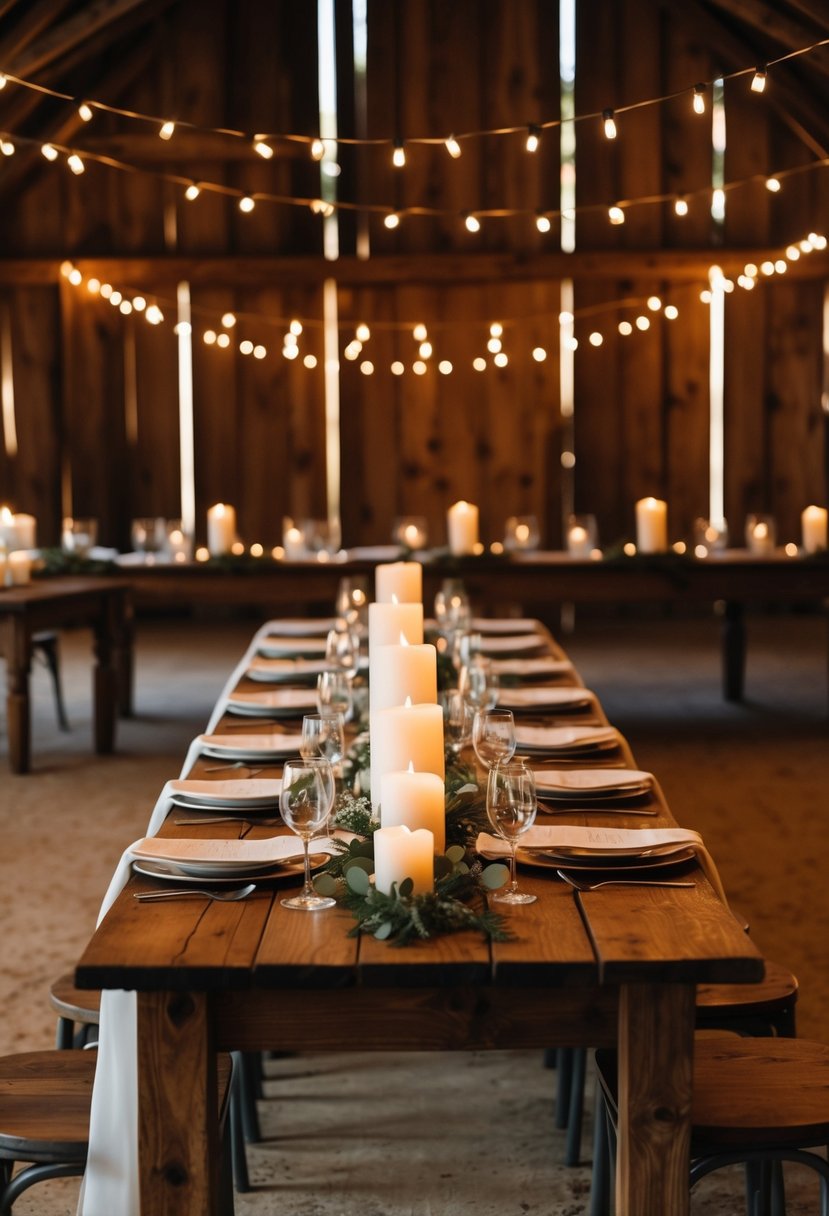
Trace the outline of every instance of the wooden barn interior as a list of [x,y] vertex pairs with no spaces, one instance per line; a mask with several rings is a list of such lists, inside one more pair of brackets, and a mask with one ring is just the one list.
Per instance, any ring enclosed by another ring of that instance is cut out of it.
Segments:
[[[37,1161],[21,1145],[15,1086],[26,1070],[47,1108],[78,1087],[72,1147],[46,1130],[57,1171],[70,1175],[21,1192],[15,1214],[778,1214],[823,1211],[812,1161],[783,1157],[829,1141],[827,501],[829,499],[829,0],[0,0],[0,649],[8,694],[0,717],[0,872],[7,955],[0,971],[0,1160]],[[119,856],[140,837],[267,840],[266,824],[163,822],[167,783],[283,775],[225,742],[239,728],[301,739],[304,672],[282,689],[247,659],[277,663],[325,658],[349,684],[344,740],[349,773],[374,737],[380,646],[434,644],[435,701],[459,687],[470,728],[453,751],[445,734],[447,816],[460,789],[475,789],[485,832],[492,770],[471,740],[487,705],[463,699],[474,655],[502,678],[488,705],[514,708],[512,746],[536,771],[532,831],[661,830],[685,848],[684,886],[574,893],[553,870],[519,864],[518,882],[536,899],[528,908],[476,893],[504,915],[510,942],[477,927],[396,950],[365,925],[355,948],[343,907],[306,917],[280,904],[291,882],[262,883],[240,904],[131,898],[166,884],[138,872],[118,897]],[[107,1000],[137,991],[139,1079],[121,1098],[140,1124],[111,1147],[91,1093],[94,1052],[81,1077],[51,1048],[55,1013],[101,1026],[101,1064],[119,1071],[120,1035],[105,1039]],[[565,820],[547,799],[550,774],[605,767],[645,773],[638,799],[585,806],[584,791]],[[709,1096],[734,1164],[689,1187],[689,1163],[704,1159],[697,1121]],[[426,635],[375,635],[364,601],[423,602]],[[613,754],[533,743],[532,731],[611,731]],[[230,1115],[221,1126],[208,1114],[231,1052]],[[397,595],[397,562],[417,565],[418,593]],[[472,533],[453,532],[456,507],[477,510]],[[764,1093],[763,1133],[746,1113]],[[18,1164],[0,1172],[0,1210]]]

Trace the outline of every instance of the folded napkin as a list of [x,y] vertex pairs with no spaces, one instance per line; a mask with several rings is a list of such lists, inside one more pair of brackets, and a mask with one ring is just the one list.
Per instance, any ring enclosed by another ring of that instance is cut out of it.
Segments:
[[316,698],[313,690],[306,688],[287,688],[250,692],[233,692],[228,698],[227,703],[229,707],[238,707],[246,709],[255,709],[302,710],[309,709],[316,710]]
[[540,687],[506,688],[499,690],[498,705],[504,708],[527,709],[535,709],[549,707],[577,705],[595,701],[595,694],[589,690],[578,686],[574,687]]
[[526,726],[518,724],[515,730],[516,744],[517,748],[542,749],[565,749],[609,743],[618,743],[620,737],[614,728],[601,726],[557,727]]
[[545,639],[538,634],[519,633],[521,634],[493,636],[482,635],[480,646],[481,652],[487,655],[498,654],[507,654],[528,651],[535,651],[545,645]]
[[537,675],[546,676],[557,674],[572,674],[574,665],[567,659],[556,659],[545,656],[531,659],[492,659],[492,670],[498,675],[524,677]]
[[262,778],[240,779],[210,780],[185,779],[169,781],[168,786],[171,794],[184,796],[194,801],[207,802],[214,802],[221,805],[250,802],[262,803],[270,801],[278,802],[282,786],[281,778]]
[[[137,859],[200,864],[220,868],[229,864],[242,867],[246,864],[256,867],[301,859],[304,854],[300,839],[293,834],[276,836],[260,840],[241,839],[165,838],[154,836],[137,841],[131,848],[132,856]],[[313,853],[332,852],[336,849],[330,837],[319,837],[312,840]]]
[[283,733],[275,731],[265,734],[235,732],[231,733],[205,734],[198,737],[203,748],[219,752],[231,752],[284,755],[292,753],[298,754],[302,736],[300,732]]
[[303,657],[318,656],[324,656],[326,652],[326,639],[318,637],[293,637],[265,636],[258,641],[257,650],[263,655],[272,657],[289,656]]
[[252,678],[278,681],[304,677],[315,676],[332,666],[323,659],[302,659],[280,658],[255,657],[250,660],[246,673]]
[[472,630],[485,635],[519,633],[539,633],[541,628],[539,621],[531,618],[495,618],[477,617],[472,619]]
[[651,773],[638,770],[576,769],[559,771],[541,770],[534,770],[533,774],[538,791],[548,789],[570,791],[593,792],[612,791],[632,786],[636,787],[652,783],[654,777]]
[[[668,857],[671,846],[692,848],[700,865],[720,899],[728,907],[727,900],[718,872],[701,836],[695,831],[678,828],[630,829],[607,827],[591,827],[558,825],[542,826],[534,825],[521,835],[520,846],[523,850],[551,852],[561,849],[581,850],[584,859],[594,852],[599,863],[601,859],[613,856],[617,859],[628,856],[633,860],[650,850],[660,850]],[[509,855],[509,847],[502,838],[481,832],[476,841],[475,850],[486,857],[500,857]]]
[[[287,637],[293,636],[307,638],[327,635],[329,631],[336,627],[336,618],[304,618],[275,620],[269,621],[267,629],[268,635]],[[267,636],[264,640],[268,640]]]

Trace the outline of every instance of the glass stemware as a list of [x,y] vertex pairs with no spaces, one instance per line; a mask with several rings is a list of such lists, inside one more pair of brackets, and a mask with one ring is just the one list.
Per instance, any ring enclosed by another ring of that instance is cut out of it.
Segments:
[[348,677],[344,671],[336,670],[328,670],[320,673],[317,680],[317,703],[320,713],[331,712],[342,714],[344,722],[348,720],[352,711],[353,702],[351,685]]
[[343,672],[352,682],[357,676],[359,668],[361,643],[359,633],[353,629],[335,629],[328,632],[326,643],[326,661]]
[[537,801],[533,774],[522,762],[497,764],[490,770],[487,786],[487,814],[491,825],[495,831],[510,846],[511,880],[507,887],[490,895],[492,901],[515,905],[528,904],[536,901],[537,896],[518,891],[516,872],[516,850],[518,838],[532,825],[536,817]]
[[516,745],[514,720],[512,712],[508,710],[478,710],[475,714],[472,737],[475,752],[480,762],[488,769],[492,769],[495,765],[510,760],[514,754]]
[[436,594],[434,604],[434,612],[439,631],[448,637],[459,631],[466,632],[471,620],[471,610],[468,596],[461,581],[457,580],[444,580],[441,588]]
[[364,575],[340,578],[335,602],[335,611],[338,618],[349,629],[361,634],[366,634],[369,596],[367,579]]
[[485,710],[494,708],[498,700],[499,686],[498,674],[493,669],[492,661],[484,656],[476,655],[467,663],[461,666],[458,683],[459,690],[472,708]]
[[323,758],[331,765],[335,773],[344,756],[344,726],[342,712],[327,711],[303,716],[300,752],[304,759]]
[[447,744],[453,753],[457,754],[471,742],[473,710],[460,691],[452,689],[442,692],[439,697],[444,717],[444,736]]
[[280,798],[280,808],[283,821],[303,841],[304,865],[304,885],[301,894],[281,900],[283,906],[294,909],[313,911],[335,906],[335,899],[318,895],[311,884],[309,842],[327,823],[333,806],[335,789],[334,775],[329,761],[318,756],[297,761],[289,761],[284,765]]

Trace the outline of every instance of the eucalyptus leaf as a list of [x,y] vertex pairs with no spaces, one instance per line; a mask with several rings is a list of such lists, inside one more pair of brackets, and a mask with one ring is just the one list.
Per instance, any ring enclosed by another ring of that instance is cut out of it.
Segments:
[[478,792],[478,786],[473,783],[467,783],[461,787],[455,792],[458,794],[474,794]]
[[345,876],[348,887],[357,894],[364,895],[368,892],[370,885],[368,873],[356,863],[349,868],[348,872]]
[[385,921],[376,929],[373,936],[379,940],[385,940],[389,938],[393,930],[392,922],[388,921]]
[[465,849],[459,845],[451,845],[446,851],[445,855],[453,865],[456,865],[462,861],[465,856]]
[[338,888],[338,884],[335,878],[329,874],[325,873],[320,873],[314,877],[313,884],[316,891],[323,896],[332,896],[336,895]]
[[349,872],[356,868],[361,870],[369,875],[374,872],[374,864],[372,859],[360,856],[361,857],[350,857],[344,864],[342,868],[343,874],[347,876]]
[[398,894],[400,897],[407,898],[413,894],[414,888],[414,883],[412,878],[406,876],[399,885]]
[[493,863],[484,868],[480,875],[480,880],[487,889],[492,890],[498,889],[508,881],[510,876],[510,872],[509,867],[501,863]]
[[454,866],[450,859],[444,855],[436,855],[434,861],[434,872],[436,881],[452,873]]

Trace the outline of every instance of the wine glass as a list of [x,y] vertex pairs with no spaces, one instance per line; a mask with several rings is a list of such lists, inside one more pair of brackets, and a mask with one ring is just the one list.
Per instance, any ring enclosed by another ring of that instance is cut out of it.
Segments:
[[283,822],[303,841],[304,863],[304,885],[301,894],[281,900],[283,906],[294,909],[313,911],[334,906],[336,902],[333,898],[320,896],[314,890],[311,883],[309,847],[311,838],[325,826],[333,807],[335,787],[333,772],[329,761],[318,756],[284,763],[280,807]]
[[532,773],[522,761],[496,764],[490,769],[487,786],[487,815],[494,830],[510,846],[511,878],[507,888],[489,896],[493,901],[516,905],[533,903],[537,896],[518,891],[516,875],[516,848],[518,839],[534,822],[537,809],[535,783]]
[[367,580],[364,575],[340,578],[335,603],[335,611],[337,616],[347,627],[360,633],[365,633],[367,629],[367,617],[369,598]]
[[444,736],[447,743],[453,753],[458,754],[471,740],[473,711],[461,692],[453,689],[444,691],[440,695],[440,702],[442,706],[444,718]]
[[326,661],[333,666],[342,670],[349,680],[353,681],[358,674],[360,655],[360,635],[355,629],[335,629],[328,632],[326,643]]
[[317,705],[320,713],[331,712],[342,714],[344,722],[349,719],[352,709],[352,691],[350,682],[345,672],[338,670],[327,670],[320,673],[317,680]]
[[499,684],[498,675],[493,669],[492,661],[484,656],[477,655],[460,668],[458,688],[473,709],[493,709],[498,701]]
[[461,580],[444,580],[441,588],[436,594],[434,604],[434,612],[439,631],[447,636],[459,630],[465,631],[471,622],[471,611],[468,597]]
[[516,744],[514,720],[512,712],[508,710],[481,710],[476,711],[473,723],[473,746],[479,761],[488,769],[511,759],[515,751]]
[[323,758],[336,770],[342,761],[344,753],[344,726],[342,712],[327,711],[303,716],[300,752],[304,759]]

